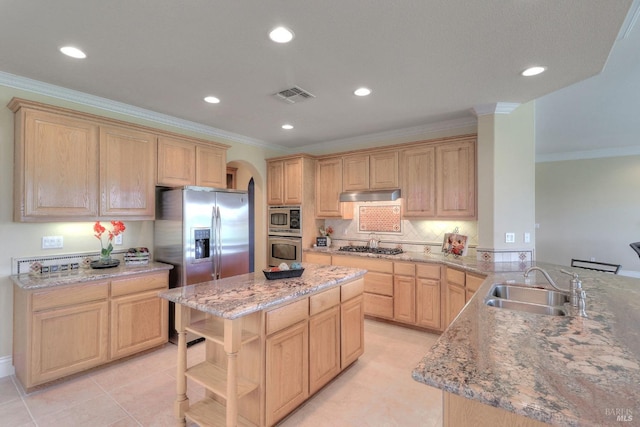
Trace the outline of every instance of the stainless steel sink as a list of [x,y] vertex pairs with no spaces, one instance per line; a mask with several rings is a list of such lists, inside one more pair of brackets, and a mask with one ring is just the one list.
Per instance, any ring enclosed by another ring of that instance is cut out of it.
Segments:
[[570,301],[569,294],[560,292],[553,290],[541,289],[528,287],[509,285],[498,284],[493,286],[488,296],[508,300],[534,304],[553,306],[561,306]]
[[546,315],[561,316],[569,316],[568,308],[564,308],[564,304],[570,301],[569,294],[553,290],[534,288],[528,287],[525,285],[516,285],[494,284],[485,299],[485,304],[489,306]]
[[568,316],[569,312],[564,307],[558,306],[552,306],[536,304],[526,303],[496,298],[489,298],[484,302],[489,306],[514,310],[537,314],[557,316]]

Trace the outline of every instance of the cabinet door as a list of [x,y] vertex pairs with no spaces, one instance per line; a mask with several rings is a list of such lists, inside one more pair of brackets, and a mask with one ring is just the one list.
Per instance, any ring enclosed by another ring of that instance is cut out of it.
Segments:
[[303,253],[303,258],[304,262],[306,262],[324,265],[331,265],[331,254],[326,254],[310,252]]
[[344,369],[360,357],[364,352],[364,304],[363,295],[358,296],[346,301],[341,304],[341,369]]
[[416,321],[417,325],[435,329],[441,329],[441,302],[440,281],[431,279],[421,278],[417,278],[417,317]]
[[435,204],[435,149],[432,145],[404,150],[402,153],[402,197],[404,206],[403,213],[404,217],[432,217],[436,215]]
[[302,204],[302,197],[303,199],[302,191],[303,185],[302,181],[303,171],[303,165],[302,158],[295,159],[289,159],[285,160],[283,165],[284,175],[284,204],[291,205],[291,204],[295,205]]
[[155,215],[156,140],[155,135],[124,128],[105,126],[100,128],[100,178],[101,196],[100,215],[111,218],[118,217],[128,217],[132,219],[153,219]]
[[269,161],[267,164],[267,203],[270,205],[284,205],[284,161]]
[[406,323],[415,323],[415,300],[416,296],[415,287],[415,278],[408,276],[400,276],[396,275],[394,278],[394,293],[393,297],[394,311],[393,309],[394,320]]
[[369,180],[370,176],[369,163],[369,155],[355,155],[351,156],[347,156],[343,157],[343,191],[365,190],[369,190]]
[[112,299],[111,304],[111,329],[110,358],[115,359],[139,352],[168,342],[168,301],[158,296],[158,290],[154,290]]
[[309,343],[308,324],[306,320],[274,334],[266,339],[266,424],[270,426],[274,424],[306,400],[309,395]]
[[198,145],[196,148],[196,185],[200,186],[218,188],[226,188],[226,149],[211,147],[206,147]]
[[195,174],[196,149],[195,144],[159,136],[158,141],[157,174],[157,184],[171,187],[195,185],[196,172]]
[[314,393],[336,376],[341,371],[340,330],[340,306],[337,305],[312,317],[309,320],[309,390],[310,394]]
[[20,198],[15,200],[15,220],[20,221],[50,221],[55,218],[59,219],[98,216],[98,179],[99,127],[90,123],[54,114],[25,110],[16,115],[15,178],[16,195]]
[[106,363],[108,356],[108,338],[109,334],[108,315],[108,302],[106,301],[77,305],[65,308],[37,312],[33,315],[32,336],[32,355],[31,364],[32,370],[30,386],[47,382]]
[[342,217],[341,204],[339,200],[339,196],[342,191],[342,158],[329,158],[331,159],[318,160],[316,168],[316,216],[321,218],[334,217]]
[[447,287],[447,325],[450,324],[463,308],[466,302],[465,289],[456,285],[448,284]]
[[397,150],[392,152],[378,153],[374,153],[370,155],[370,180],[369,178],[370,189],[382,189],[397,188],[399,180],[398,169],[398,154]]
[[476,188],[475,165],[476,161],[475,150],[475,141],[465,141],[467,142],[450,143],[437,147],[437,175],[436,179],[437,187],[437,201],[436,205],[437,209],[436,216],[443,218],[474,218],[476,214]]

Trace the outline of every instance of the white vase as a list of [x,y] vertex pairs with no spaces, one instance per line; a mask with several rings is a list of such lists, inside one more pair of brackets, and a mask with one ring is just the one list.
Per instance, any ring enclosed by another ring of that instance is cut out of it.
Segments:
[[328,236],[326,236],[326,246],[329,247],[331,246],[331,238]]

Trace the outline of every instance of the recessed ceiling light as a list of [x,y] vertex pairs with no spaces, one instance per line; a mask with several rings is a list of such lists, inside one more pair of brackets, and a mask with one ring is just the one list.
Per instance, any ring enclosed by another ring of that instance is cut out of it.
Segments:
[[272,41],[279,43],[287,43],[291,41],[294,37],[294,33],[286,27],[280,27],[273,29],[269,34],[269,36]]
[[282,129],[289,130],[293,129],[294,127],[292,125],[288,124],[284,124],[283,126],[282,124]]
[[522,72],[522,76],[527,76],[525,77],[534,76],[540,74],[546,71],[546,67],[540,66],[535,66],[527,69]]
[[208,96],[204,98],[204,100],[205,102],[215,104],[220,103],[220,99],[214,96]]
[[365,87],[361,87],[354,91],[354,94],[357,96],[368,96],[371,92],[371,90]]
[[71,57],[79,59],[83,59],[86,58],[86,54],[84,52],[77,48],[69,46],[66,46],[59,49],[64,54]]

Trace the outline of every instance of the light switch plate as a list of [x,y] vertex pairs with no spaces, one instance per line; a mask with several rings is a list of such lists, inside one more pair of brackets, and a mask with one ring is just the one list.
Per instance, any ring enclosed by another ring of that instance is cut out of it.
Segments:
[[42,239],[42,249],[50,249],[63,248],[63,236],[43,236]]
[[508,243],[514,243],[515,241],[515,233],[505,233],[505,242]]

